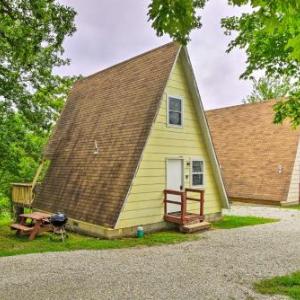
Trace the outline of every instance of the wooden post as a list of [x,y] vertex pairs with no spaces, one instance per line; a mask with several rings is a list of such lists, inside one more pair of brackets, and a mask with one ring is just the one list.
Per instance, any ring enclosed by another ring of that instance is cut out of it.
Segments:
[[40,174],[43,168],[45,161],[44,159],[43,159],[40,164],[37,170],[33,180],[32,183],[32,189],[31,191],[32,195],[32,200],[34,196],[33,194],[35,193],[33,192],[37,182]]
[[14,214],[15,212],[14,208],[13,195],[13,191],[12,193],[13,188],[11,185],[10,190],[10,199],[9,197],[10,201],[10,217],[14,219],[15,221],[16,219]]
[[181,195],[181,220],[182,224],[184,224],[186,212],[186,192],[182,192]]
[[20,205],[16,204],[14,204],[14,221],[15,219],[17,224],[18,223],[20,222],[20,214],[23,214],[24,212],[24,207]]
[[167,193],[165,189],[164,192],[164,215],[167,215]]
[[204,213],[204,191],[201,191],[200,194],[200,216],[203,217]]
[[36,222],[32,231],[29,237],[29,240],[34,240],[36,236],[39,232],[41,227],[42,221],[43,220],[36,220]]

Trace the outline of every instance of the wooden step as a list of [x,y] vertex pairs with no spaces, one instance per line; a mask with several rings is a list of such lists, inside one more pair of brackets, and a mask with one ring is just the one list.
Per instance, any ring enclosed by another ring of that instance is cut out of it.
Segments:
[[29,227],[24,225],[18,224],[13,224],[9,227],[11,227],[11,229],[18,230],[25,232],[29,232],[33,230],[33,227]]
[[191,233],[205,230],[209,229],[211,224],[208,222],[202,221],[204,222],[200,222],[187,224],[180,226],[180,231],[186,233]]

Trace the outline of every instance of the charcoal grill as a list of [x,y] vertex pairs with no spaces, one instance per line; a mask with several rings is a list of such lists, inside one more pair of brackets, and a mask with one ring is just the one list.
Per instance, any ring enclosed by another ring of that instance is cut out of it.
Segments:
[[54,235],[59,236],[63,242],[67,236],[66,233],[65,226],[68,220],[67,216],[63,213],[59,212],[57,212],[50,217],[50,222],[53,228],[53,231]]

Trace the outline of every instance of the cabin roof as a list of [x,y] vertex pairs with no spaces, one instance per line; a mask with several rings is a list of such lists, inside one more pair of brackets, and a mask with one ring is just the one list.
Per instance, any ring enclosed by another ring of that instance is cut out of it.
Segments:
[[[286,201],[293,168],[296,156],[299,137],[299,130],[293,130],[288,122],[278,125],[273,123],[274,113],[272,107],[276,101],[273,100],[261,103],[240,105],[207,111],[206,113],[213,142],[221,168],[223,178],[228,196],[232,198],[278,201]],[[281,165],[282,173],[278,172]]]

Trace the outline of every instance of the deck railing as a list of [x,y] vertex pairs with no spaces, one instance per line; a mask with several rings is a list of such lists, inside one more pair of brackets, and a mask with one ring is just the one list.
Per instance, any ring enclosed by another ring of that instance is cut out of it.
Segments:
[[46,160],[42,160],[31,183],[12,183],[12,201],[14,205],[14,206],[23,207],[29,207],[31,208],[33,200],[34,200],[35,191],[37,187],[40,183],[38,183],[39,176],[41,173],[43,169]]
[[26,207],[31,207],[33,199],[33,184],[31,183],[12,183],[12,200],[14,204]]
[[[196,220],[203,221],[204,219],[204,190],[200,189],[186,188],[185,190],[181,191],[166,189],[164,191],[164,212],[165,220],[168,221],[181,224],[185,224],[192,220]],[[199,214],[191,213],[187,209],[188,201],[192,201],[199,202]],[[168,204],[174,204],[180,206],[180,211],[175,213],[168,213]],[[176,195],[180,196],[180,201],[169,200],[167,195]],[[198,198],[193,197],[188,193],[195,193],[200,194]]]
[[[186,213],[186,201],[185,196],[186,198],[186,193],[183,191],[178,191],[167,189],[165,189],[164,192],[164,213],[165,217],[169,215],[168,210],[168,204],[174,204],[180,206],[180,218],[182,225],[184,222],[184,221]],[[168,197],[168,195],[176,195],[180,196],[180,202],[178,201],[169,200]]]
[[[195,201],[200,203],[200,216],[203,217],[204,217],[204,189],[199,189],[187,188],[185,189],[186,195],[186,200]],[[187,194],[188,192],[195,193],[199,193],[199,198],[188,197]]]

